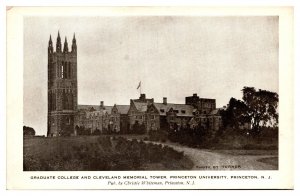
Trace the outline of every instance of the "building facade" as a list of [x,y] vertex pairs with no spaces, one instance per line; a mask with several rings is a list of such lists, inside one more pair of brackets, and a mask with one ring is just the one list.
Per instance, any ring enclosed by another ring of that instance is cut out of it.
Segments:
[[88,134],[99,134],[116,133],[118,134],[122,132],[126,133],[128,120],[127,115],[129,109],[129,105],[123,105],[105,106],[103,101],[101,101],[99,106],[95,105],[78,105],[78,110],[75,116],[75,126],[76,134],[81,134],[77,131],[82,128],[88,130]]
[[99,105],[78,105],[77,76],[77,45],[74,33],[70,52],[68,47],[67,38],[65,38],[63,49],[62,46],[59,31],[56,42],[56,50],[54,51],[51,35],[48,44],[48,121],[47,136],[51,137],[73,135],[88,134],[123,133],[121,134],[134,133],[142,134],[157,130],[177,130],[196,127],[201,127],[202,129],[219,130],[222,125],[221,118],[219,111],[216,107],[216,99],[201,98],[195,94],[185,98],[185,104],[168,103],[166,96],[161,103],[154,102],[153,98],[146,98],[146,94],[140,94],[139,99],[130,99],[130,105],[121,105],[105,106],[102,100]]
[[56,50],[54,51],[51,35],[48,44],[48,99],[47,136],[52,136],[69,135],[74,132],[74,127],[75,115],[77,111],[77,46],[75,37],[75,33],[72,41],[71,52],[68,48],[67,38],[65,38],[64,46],[62,47],[59,31],[56,42]]

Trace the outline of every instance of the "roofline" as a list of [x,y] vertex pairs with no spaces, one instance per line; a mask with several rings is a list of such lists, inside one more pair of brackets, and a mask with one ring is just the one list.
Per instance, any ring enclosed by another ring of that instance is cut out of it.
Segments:
[[162,103],[154,102],[154,104],[162,104],[166,105],[170,104],[175,105],[184,105],[192,107],[194,107],[188,104],[186,104],[182,103],[184,104],[172,103],[168,103],[166,104]]

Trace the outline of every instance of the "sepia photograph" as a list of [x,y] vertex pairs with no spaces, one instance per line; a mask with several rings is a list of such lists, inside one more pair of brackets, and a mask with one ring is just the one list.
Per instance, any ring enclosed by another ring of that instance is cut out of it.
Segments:
[[71,17],[29,17],[24,17],[24,150],[23,155],[24,171],[40,171],[153,170],[278,170],[278,83],[278,16],[227,16],[223,17],[177,16]]
[[21,8],[8,8],[8,73],[8,138],[8,180],[11,188],[58,189],[181,189],[292,188],[293,171],[292,152],[293,125],[292,54],[292,9],[275,7],[251,9],[244,8],[140,7],[96,7],[92,8],[50,7]]

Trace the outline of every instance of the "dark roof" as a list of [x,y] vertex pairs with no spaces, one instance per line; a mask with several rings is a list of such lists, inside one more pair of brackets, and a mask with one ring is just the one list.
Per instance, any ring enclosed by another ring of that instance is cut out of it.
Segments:
[[[78,105],[78,110],[92,111],[92,107],[93,108],[97,111],[100,111],[100,105]],[[119,113],[123,114],[127,114],[129,109],[129,105],[116,105],[117,109],[118,109]],[[108,112],[106,113],[111,114],[111,109],[112,111],[113,106],[104,106],[104,112]]]
[[181,116],[192,117],[193,115],[193,113],[194,107],[190,105],[182,104],[177,104],[169,103],[165,104],[161,103],[154,103],[154,105],[158,110],[161,116],[162,114],[162,116],[166,115],[166,111],[167,112],[172,108],[174,110],[178,110],[177,116]]
[[94,110],[99,110],[100,106],[98,105],[79,105],[77,106],[78,110],[87,110],[88,111],[92,108],[96,109]]
[[[97,111],[101,110],[100,109],[100,105],[78,105],[77,109],[78,107],[78,110],[92,111],[91,109],[93,108]],[[110,115],[111,111],[111,110],[113,106],[104,106],[106,112],[107,111]]]

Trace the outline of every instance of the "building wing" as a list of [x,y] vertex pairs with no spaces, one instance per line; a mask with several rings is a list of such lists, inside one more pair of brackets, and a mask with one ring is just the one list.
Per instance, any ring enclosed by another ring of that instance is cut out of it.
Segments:
[[193,113],[194,107],[190,105],[180,104],[166,103],[168,104],[160,103],[154,103],[154,105],[157,109],[158,110],[160,115],[162,116],[166,116],[166,114],[172,107],[173,111],[175,111],[177,116],[186,117],[193,117]]

